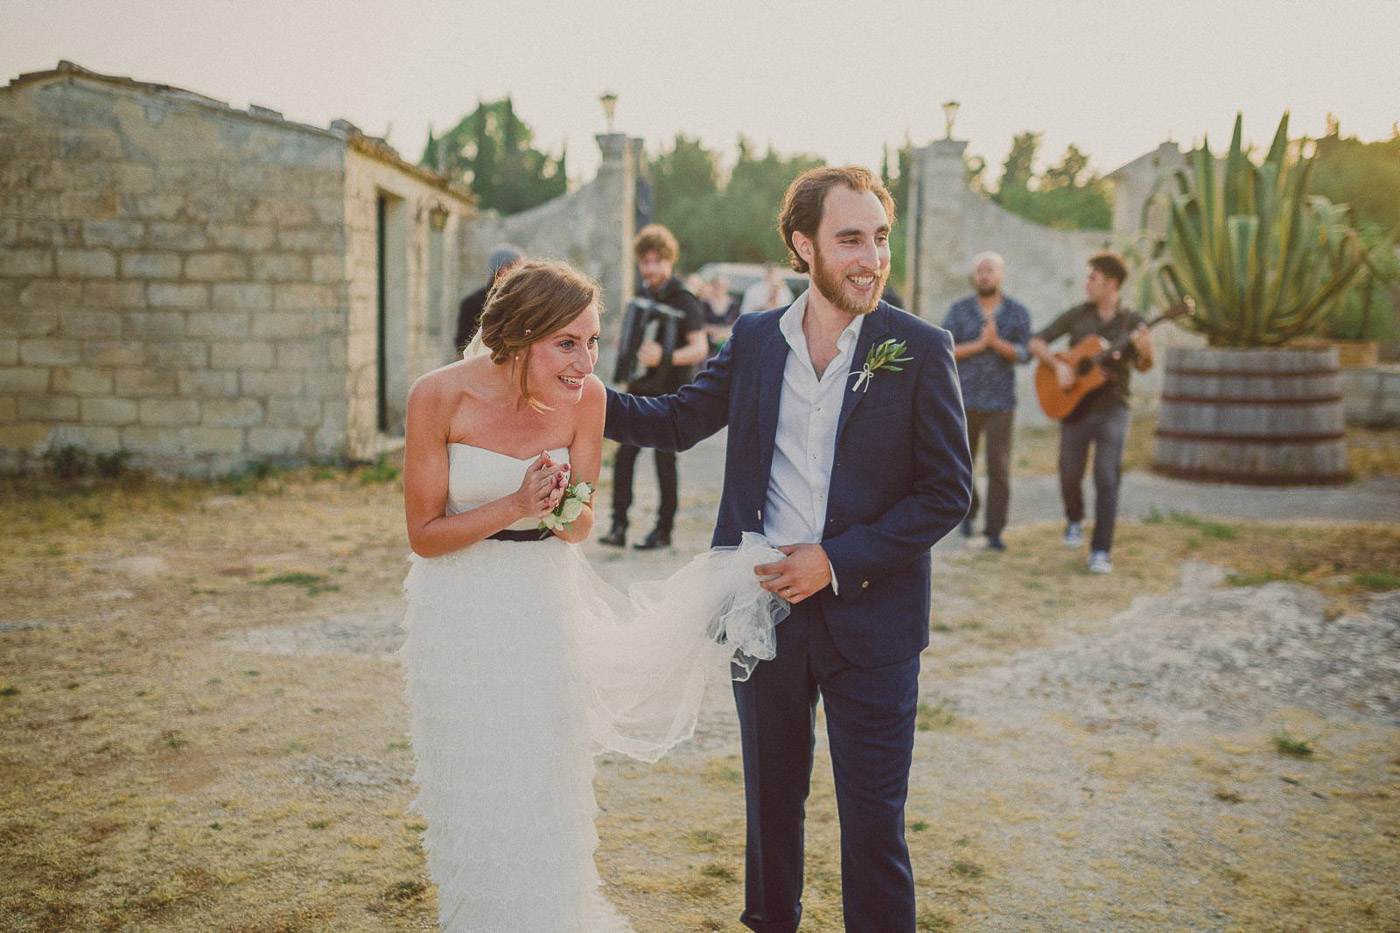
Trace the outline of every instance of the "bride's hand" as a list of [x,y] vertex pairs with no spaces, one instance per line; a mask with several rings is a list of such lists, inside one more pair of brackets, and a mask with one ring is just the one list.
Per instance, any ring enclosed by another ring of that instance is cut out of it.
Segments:
[[559,471],[554,475],[554,486],[549,499],[549,512],[554,510],[567,492],[569,485],[569,475],[570,467],[569,463],[556,464],[546,451],[542,455],[546,465]]
[[554,463],[547,453],[543,453],[528,467],[520,486],[510,498],[522,518],[542,518],[554,509],[562,495],[560,480],[562,470],[560,465]]

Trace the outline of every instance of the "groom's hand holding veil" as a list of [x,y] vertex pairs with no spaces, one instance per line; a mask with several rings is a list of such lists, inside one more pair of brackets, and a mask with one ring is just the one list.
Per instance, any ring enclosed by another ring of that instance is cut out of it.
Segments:
[[759,577],[762,588],[778,595],[794,605],[815,594],[832,582],[831,564],[825,551],[819,543],[804,543],[794,545],[778,546],[778,550],[785,555],[785,560],[754,566],[754,573]]

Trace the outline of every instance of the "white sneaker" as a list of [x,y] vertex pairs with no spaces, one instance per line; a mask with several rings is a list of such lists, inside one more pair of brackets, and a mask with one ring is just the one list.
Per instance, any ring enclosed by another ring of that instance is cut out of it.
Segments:
[[1077,548],[1083,544],[1083,531],[1081,522],[1069,522],[1066,526],[1064,534],[1064,542],[1067,547]]
[[1103,574],[1107,574],[1111,573],[1113,569],[1109,551],[1093,551],[1088,560],[1088,570],[1092,573]]

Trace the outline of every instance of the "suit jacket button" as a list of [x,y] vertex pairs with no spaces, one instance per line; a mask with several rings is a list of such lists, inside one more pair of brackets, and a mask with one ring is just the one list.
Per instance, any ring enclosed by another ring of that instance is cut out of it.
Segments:
[[861,585],[862,589],[867,588],[868,588],[869,584],[868,580],[864,581],[863,581]]

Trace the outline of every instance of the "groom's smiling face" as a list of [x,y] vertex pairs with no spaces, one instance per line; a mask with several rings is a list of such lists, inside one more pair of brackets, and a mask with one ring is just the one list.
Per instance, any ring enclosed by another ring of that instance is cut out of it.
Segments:
[[890,271],[890,223],[883,204],[874,192],[858,192],[841,184],[828,191],[823,203],[822,217],[815,237],[810,239],[798,233],[793,239],[811,267],[811,284],[824,297],[843,312],[853,315],[869,313],[878,303]]

